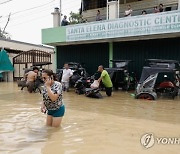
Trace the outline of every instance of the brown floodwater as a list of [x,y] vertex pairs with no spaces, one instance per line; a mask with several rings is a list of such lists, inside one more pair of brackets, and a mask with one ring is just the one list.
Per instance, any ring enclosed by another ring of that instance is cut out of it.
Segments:
[[46,115],[42,114],[40,111],[41,95],[37,93],[29,94],[25,88],[22,92],[16,83],[6,83],[0,82],[0,154],[121,154],[169,154],[179,154],[180,148],[180,144],[166,144],[166,140],[164,140],[163,144],[156,144],[152,147],[147,149],[141,145],[140,140],[143,135],[147,133],[153,133],[154,137],[165,137],[163,138],[173,137],[180,138],[180,102],[178,97],[173,100],[166,98],[160,98],[156,101],[147,101],[134,99],[131,93],[134,92],[124,92],[120,91],[114,92],[112,97],[106,97],[104,92],[101,92],[104,97],[101,99],[96,99],[88,98],[83,95],[77,95],[71,88],[71,91],[63,95],[66,108],[66,112],[62,122],[62,128],[51,128],[45,126]]

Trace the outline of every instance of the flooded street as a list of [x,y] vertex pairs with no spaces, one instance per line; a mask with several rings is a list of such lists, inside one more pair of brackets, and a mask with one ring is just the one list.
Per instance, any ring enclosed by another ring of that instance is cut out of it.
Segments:
[[35,93],[29,94],[25,88],[22,92],[16,83],[5,83],[0,82],[0,154],[121,154],[130,154],[134,153],[141,154],[178,154],[180,150],[180,144],[166,144],[165,140],[159,144],[156,142],[151,148],[147,149],[141,145],[140,140],[143,135],[147,133],[153,133],[154,137],[162,137],[166,138],[173,137],[180,138],[180,98],[175,98],[175,100],[164,98],[160,98],[156,101],[147,101],[134,99],[130,92],[124,92],[120,91],[114,92],[112,97],[106,97],[105,92],[101,92],[104,97],[101,99],[96,99],[88,98],[82,95],[78,95],[72,90],[68,93],[64,93],[64,100],[66,108],[66,112],[62,124],[62,128],[50,128],[45,126],[46,115],[40,112],[40,105],[42,98],[41,94]]

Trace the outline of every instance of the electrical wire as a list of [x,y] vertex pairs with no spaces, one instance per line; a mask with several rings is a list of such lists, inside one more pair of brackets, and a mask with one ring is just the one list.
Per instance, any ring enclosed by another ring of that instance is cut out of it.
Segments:
[[[38,9],[36,8],[42,7],[51,3],[55,1],[56,0],[53,0],[49,2],[42,5],[41,5],[27,9],[15,12],[11,14],[12,17],[17,14],[25,12],[33,9]],[[63,11],[70,10],[68,9],[75,8],[77,6],[78,6],[80,5],[75,5],[72,7],[66,7],[62,8]],[[9,16],[7,15],[6,15],[1,18],[6,18]],[[69,2],[75,1],[73,0],[65,0]],[[58,2],[57,6],[59,4]]]
[[[15,21],[20,20],[22,20],[23,17],[27,17],[27,15],[20,16],[16,16],[18,14],[22,12],[28,11],[34,9],[45,6],[46,5],[55,1],[53,0],[49,2],[42,5],[41,5],[31,8],[24,10],[18,11],[14,13],[11,14],[15,16],[14,17],[15,18],[11,17],[11,20]],[[29,22],[34,20],[38,20],[42,18],[47,17],[49,15],[50,17],[50,12],[48,15],[34,18],[31,20],[30,21],[28,17],[28,21],[24,21],[20,23],[18,23],[7,27],[12,27],[22,24],[30,23]],[[68,12],[70,8],[77,8],[75,7],[80,5],[78,4],[76,5],[75,5],[72,7],[67,7],[62,9],[62,12],[66,12],[64,11],[68,10]],[[52,6],[47,6],[42,9],[44,10],[39,10],[37,11],[38,13],[50,10],[51,9],[53,8],[47,9],[44,8],[48,8]],[[36,13],[37,12],[31,11],[33,12],[29,12],[29,16],[30,16]],[[68,2],[72,2],[72,0],[67,0]],[[57,5],[57,3],[53,4],[50,5]]]
[[14,0],[6,0],[8,1],[0,2],[0,5],[8,3]]
[[[49,12],[47,11],[52,11],[52,8],[54,4],[51,4],[51,6],[46,6],[44,9],[35,11],[34,13],[34,11],[30,12],[28,13],[30,14],[26,14],[24,15],[23,13],[23,15],[11,17],[11,21],[16,21],[14,20],[18,21],[16,20],[23,20],[21,19],[28,16],[32,16],[32,15],[46,11]],[[65,11],[70,9],[71,8],[75,8],[75,7],[80,5],[75,5],[75,6],[63,9],[62,12],[66,12]],[[2,20],[1,19],[0,23],[2,23],[6,21],[6,19]],[[47,9],[48,8],[50,9]]]
[[[39,12],[37,13],[47,10],[45,11],[49,10],[50,12],[50,9],[52,9],[53,5],[54,5],[56,4],[51,4],[51,6],[46,6],[44,8],[44,4],[43,6],[43,10],[41,11],[42,10],[37,10],[36,12],[33,11],[32,10],[29,14],[31,15],[29,16],[33,15],[33,12],[35,13],[34,14],[37,12]],[[17,14],[13,15],[15,16],[11,16],[11,20],[21,20],[21,17],[25,17],[29,15],[25,14],[22,14],[24,15],[17,16]],[[6,19],[8,16],[7,17],[6,16],[2,17],[2,19],[0,21],[0,23],[2,23],[6,22],[7,19]],[[44,9],[45,8],[49,8],[49,9]],[[50,8],[48,7],[52,7]],[[51,0],[51,2],[52,2],[52,1]],[[46,2],[46,4],[47,4],[47,3]],[[5,17],[6,17],[6,18],[5,19]]]
[[[18,11],[11,14],[11,16],[21,13],[26,12],[30,10],[36,9],[47,5],[55,1],[56,0],[52,0],[47,3],[37,6],[23,10]],[[3,17],[8,17],[8,15],[7,15]]]
[[8,26],[10,27],[14,27],[19,25],[26,24],[32,21],[39,20],[40,20],[46,17],[46,19],[49,15],[50,17],[49,13],[48,15],[40,16],[41,17],[31,19],[26,21],[27,22],[22,22],[12,25]]
[[[46,11],[47,12],[53,11],[52,10],[54,4],[49,5],[51,6],[47,6],[41,10],[39,10],[28,12],[28,14],[18,15],[20,16],[15,16],[11,18],[11,21],[16,21],[14,20],[18,21],[16,20],[22,20],[22,18],[26,17],[31,16],[38,13],[38,14]],[[3,23],[5,20],[6,19],[2,20],[1,19],[0,23]]]
[[42,5],[41,5],[34,7],[24,10],[18,11],[14,13],[11,14],[13,15],[24,12],[34,9],[36,9],[43,6],[47,5],[55,1],[56,0],[53,0],[49,2]]

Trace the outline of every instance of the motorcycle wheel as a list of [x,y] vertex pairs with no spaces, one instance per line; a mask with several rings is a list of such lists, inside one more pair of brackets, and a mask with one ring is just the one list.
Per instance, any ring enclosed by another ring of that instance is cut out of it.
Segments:
[[152,94],[148,93],[141,93],[137,95],[136,98],[138,99],[151,100],[155,100],[155,98]]

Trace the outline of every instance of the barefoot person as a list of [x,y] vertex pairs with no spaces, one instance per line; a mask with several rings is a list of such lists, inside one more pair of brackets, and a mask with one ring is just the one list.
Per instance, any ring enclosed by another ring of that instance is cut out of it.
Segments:
[[65,108],[62,99],[62,86],[60,82],[55,81],[56,79],[54,74],[52,70],[44,70],[42,74],[42,77],[44,81],[45,82],[43,92],[42,90],[43,98],[43,102],[41,108],[41,112],[45,112],[47,109],[47,120],[46,122],[47,126],[58,127],[60,126],[62,119],[63,115],[64,117]]

